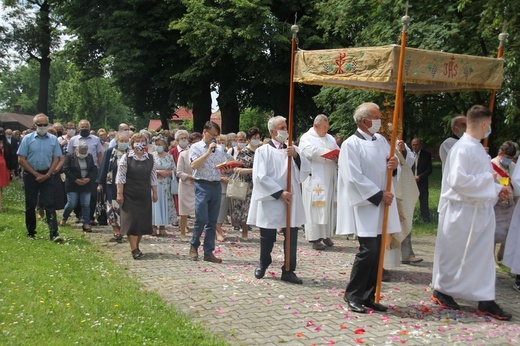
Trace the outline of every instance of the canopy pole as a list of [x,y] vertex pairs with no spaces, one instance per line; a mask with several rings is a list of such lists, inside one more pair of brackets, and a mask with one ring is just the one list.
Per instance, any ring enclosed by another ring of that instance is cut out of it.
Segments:
[[[288,146],[292,146],[293,130],[294,97],[294,74],[295,56],[297,35],[299,28],[296,24],[291,26],[292,39],[291,42],[291,60],[289,100],[288,121]],[[291,202],[287,203],[286,212],[285,248],[285,270],[290,271],[290,247],[291,225]],[[292,172],[292,157],[288,155],[287,172],[287,184],[286,191],[291,192]]]
[[[410,18],[407,13],[406,15],[402,17],[403,31],[402,29],[400,52],[397,79],[395,102],[392,125],[392,134],[390,144],[390,157],[395,156],[395,145],[397,134],[397,127],[400,111],[402,108],[403,97],[402,96],[403,90],[402,86],[405,51],[407,32],[408,25],[410,24]],[[389,209],[389,205],[385,204],[381,238],[381,243],[378,269],[375,296],[375,302],[378,303],[380,299],[381,285],[383,270],[384,257],[386,245],[385,244],[385,240],[387,232]],[[386,191],[391,191],[392,183],[393,171],[388,168],[386,187]],[[396,203],[395,199],[393,202]]]
[[[504,42],[507,36],[506,32],[503,32],[498,35],[499,40],[499,46],[497,56],[497,58],[501,58],[503,56],[504,46]],[[496,97],[496,91],[495,89],[491,91],[491,94],[489,104],[489,109],[493,115]],[[485,137],[483,145],[484,147],[488,147],[489,137]]]

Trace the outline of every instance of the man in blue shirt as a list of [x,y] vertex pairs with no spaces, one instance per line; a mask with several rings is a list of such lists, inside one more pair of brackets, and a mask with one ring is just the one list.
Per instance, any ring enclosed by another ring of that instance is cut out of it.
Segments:
[[[193,233],[190,250],[190,258],[193,260],[198,260],[198,248],[200,245],[200,237],[203,230],[205,231],[204,246],[204,260],[216,263],[222,263],[221,259],[216,257],[213,253],[215,247],[216,225],[220,208],[222,190],[220,181],[221,177],[220,170],[215,166],[227,161],[227,156],[223,149],[217,146],[216,139],[220,134],[220,129],[219,125],[211,121],[207,121],[204,126],[203,135],[203,139],[199,142],[192,145],[190,149],[190,157],[191,167],[194,171],[193,175],[195,192],[195,219]],[[231,169],[227,167],[222,171],[225,173],[230,173]]]
[[61,243],[62,239],[59,235],[56,214],[54,207],[54,196],[55,192],[53,183],[51,177],[55,171],[60,159],[62,155],[62,151],[56,136],[48,133],[49,121],[47,116],[41,113],[34,116],[34,124],[37,130],[29,134],[24,137],[17,152],[19,165],[24,168],[23,178],[25,195],[25,214],[27,233],[28,237],[34,238],[36,231],[36,208],[38,197],[39,196],[40,205],[45,209],[46,215],[46,219],[50,232],[50,237],[52,241]]

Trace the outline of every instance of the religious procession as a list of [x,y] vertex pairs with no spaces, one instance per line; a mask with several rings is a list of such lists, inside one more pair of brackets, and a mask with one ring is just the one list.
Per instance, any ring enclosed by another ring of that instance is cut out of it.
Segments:
[[[519,142],[511,133],[500,134],[500,147],[489,142],[495,123],[497,92],[505,83],[504,45],[507,35],[500,33],[497,58],[407,47],[410,19],[406,2],[399,45],[369,46],[312,50],[300,49],[298,24],[292,26],[288,114],[273,110],[255,125],[234,133],[223,119],[216,120],[206,107],[203,122],[198,108],[190,128],[171,119],[151,120],[148,127],[122,122],[113,131],[109,126],[93,128],[88,117],[55,121],[44,112],[34,113],[27,130],[0,126],[0,213],[4,191],[15,181],[23,190],[25,240],[39,246],[43,223],[50,233],[42,237],[50,244],[70,245],[69,229],[81,231],[89,240],[118,252],[117,260],[139,273],[159,271],[171,264],[185,273],[168,272],[152,290],[177,294],[191,303],[188,308],[203,316],[212,299],[189,299],[200,290],[203,294],[224,282],[222,291],[237,289],[243,283],[260,288],[256,297],[248,291],[246,301],[266,300],[266,305],[276,304],[276,300],[297,319],[300,312],[294,306],[305,303],[301,296],[323,284],[346,322],[340,323],[340,330],[351,328],[356,335],[363,335],[371,326],[363,318],[380,317],[382,330],[389,325],[390,316],[464,323],[471,313],[473,319],[500,327],[512,345],[520,335],[509,325],[520,284],[520,170],[515,169],[520,152]],[[299,111],[307,120],[295,119],[297,87],[302,85],[370,91],[366,94],[349,94],[357,104],[337,118],[338,103],[328,108],[336,116]],[[449,138],[434,138],[413,119],[415,101],[405,107],[405,96],[440,95],[457,106],[438,117],[422,114],[419,120],[450,131]],[[423,287],[411,289],[412,294],[428,296],[403,313],[400,307],[389,300],[390,291],[398,292],[404,283],[417,284],[412,275],[404,277],[399,267],[421,270]],[[434,247],[429,254],[415,254],[417,224],[435,224]],[[313,271],[337,271],[342,279],[331,281],[325,273],[319,281],[301,269],[302,262],[321,263]],[[387,342],[407,342],[400,336],[421,325],[404,322],[399,331],[386,335]],[[452,94],[482,91],[490,100],[478,97],[478,105]],[[432,198],[431,176],[436,169],[439,174],[439,198]],[[465,329],[466,334],[449,337],[449,342],[472,342],[473,330]],[[231,304],[216,297],[215,313],[224,315]],[[270,321],[265,333],[282,319],[260,310],[260,317]],[[301,320],[309,332],[323,331],[313,320]],[[284,343],[304,338],[300,330],[289,338]],[[238,344],[256,344],[244,334]],[[414,336],[430,342],[428,333],[417,332]],[[364,339],[352,338],[343,343],[365,344]],[[308,310],[324,311],[324,306],[316,302]],[[230,319],[211,318],[215,324],[228,324]],[[206,286],[196,285],[196,278],[204,277]],[[337,343],[320,335],[322,344]],[[396,99],[392,101],[375,93],[390,94]],[[497,287],[498,276],[508,287]],[[234,292],[230,302],[236,302],[240,293]],[[338,256],[353,260],[337,263]],[[499,290],[514,298],[506,300]],[[466,110],[454,115],[454,108]],[[161,123],[152,129],[152,121]]]

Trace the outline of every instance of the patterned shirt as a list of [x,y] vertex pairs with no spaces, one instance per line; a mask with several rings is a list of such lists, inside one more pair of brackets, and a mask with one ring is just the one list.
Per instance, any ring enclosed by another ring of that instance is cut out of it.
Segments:
[[[216,168],[217,165],[226,162],[228,158],[225,152],[221,148],[217,146],[215,150],[197,170],[194,170],[193,177],[196,180],[220,181],[221,174],[220,170]],[[209,146],[203,140],[193,144],[190,148],[190,162],[192,162],[203,155],[207,151]]]
[[144,161],[150,158],[153,162],[153,165],[150,177],[151,186],[156,186],[157,184],[156,162],[150,156],[148,153],[144,152],[141,158],[138,157],[134,150],[130,150],[125,154],[123,155],[118,163],[118,169],[116,179],[116,184],[126,184],[127,164],[127,157],[131,157],[137,161]]
[[53,158],[63,156],[62,151],[56,136],[48,133],[42,137],[38,135],[36,131],[24,136],[17,153],[20,156],[26,157],[29,165],[36,171],[45,171],[49,169],[52,163]]

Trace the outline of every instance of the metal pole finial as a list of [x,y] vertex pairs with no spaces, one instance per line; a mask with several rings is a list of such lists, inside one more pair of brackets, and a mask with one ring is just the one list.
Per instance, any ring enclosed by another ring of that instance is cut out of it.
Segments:
[[499,41],[499,46],[503,46],[504,42],[508,35],[507,33],[503,32],[498,35]]
[[407,30],[411,20],[410,16],[408,14],[409,8],[413,7],[410,5],[408,0],[407,0],[405,4],[404,3],[405,11],[405,16],[402,17],[401,21],[403,25],[403,30]]
[[291,26],[291,28],[292,38],[296,38],[297,36],[298,31],[299,33],[299,26],[295,24]]

